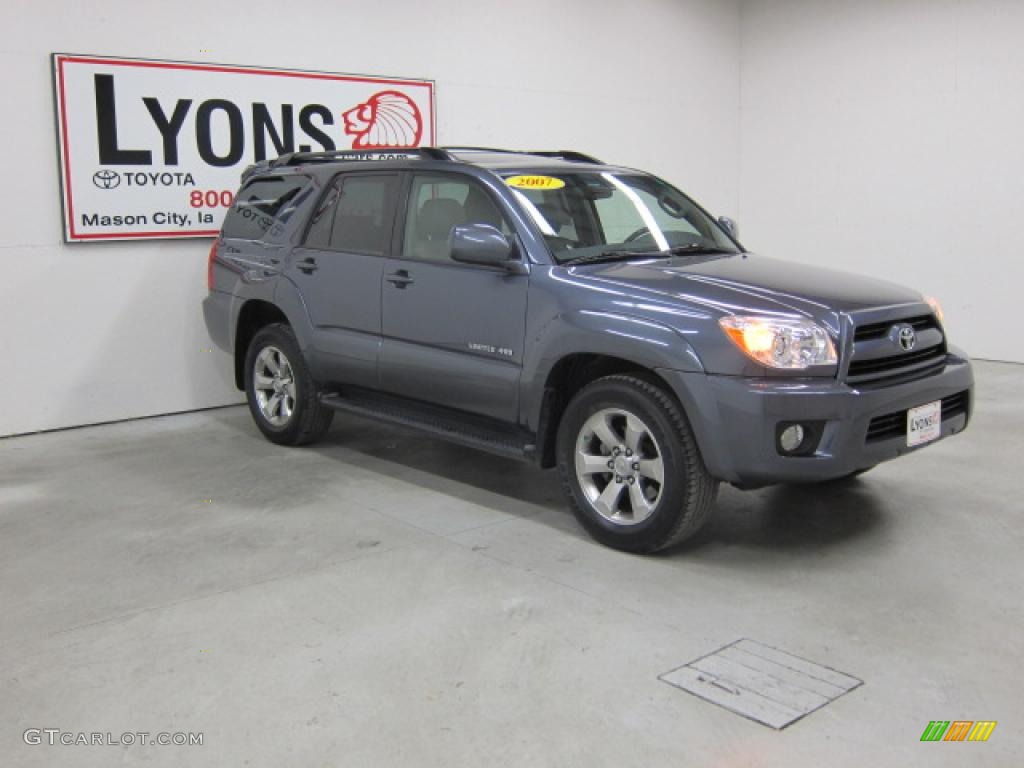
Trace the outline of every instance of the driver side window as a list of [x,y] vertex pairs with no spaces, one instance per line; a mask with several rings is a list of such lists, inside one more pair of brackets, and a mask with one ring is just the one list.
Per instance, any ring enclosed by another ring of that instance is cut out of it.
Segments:
[[409,198],[403,245],[403,257],[434,262],[450,262],[449,235],[455,226],[467,223],[487,224],[495,227],[511,239],[512,232],[493,199],[482,187],[470,179],[453,176],[418,174],[413,177]]

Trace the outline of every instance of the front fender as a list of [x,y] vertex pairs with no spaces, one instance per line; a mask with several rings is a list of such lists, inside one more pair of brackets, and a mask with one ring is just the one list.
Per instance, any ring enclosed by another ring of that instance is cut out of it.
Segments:
[[582,309],[558,314],[542,327],[530,341],[525,359],[521,384],[521,406],[520,421],[532,432],[538,431],[545,386],[552,369],[559,361],[576,354],[590,354],[618,358],[650,370],[662,368],[690,372],[704,372],[703,364],[694,349],[680,333],[665,325],[649,319],[618,312],[589,309]]

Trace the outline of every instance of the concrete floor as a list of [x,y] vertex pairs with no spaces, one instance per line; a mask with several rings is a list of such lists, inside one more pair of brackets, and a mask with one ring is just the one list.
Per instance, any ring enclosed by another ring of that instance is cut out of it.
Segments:
[[[1024,367],[980,362],[976,420],[966,434],[881,467],[846,488],[777,488],[745,493],[723,486],[717,516],[697,541],[674,552],[644,559],[607,550],[585,538],[564,506],[554,474],[355,419],[338,418],[327,441],[311,449],[283,449],[262,440],[242,407],[0,441],[0,766],[560,766],[705,766],[1024,765],[1022,562]],[[866,684],[782,731],[771,730],[658,681],[659,675],[744,636],[862,678]],[[26,746],[26,728],[58,728],[70,732],[203,732],[203,746]],[[931,720],[998,720],[989,743],[920,743],[920,735]]]

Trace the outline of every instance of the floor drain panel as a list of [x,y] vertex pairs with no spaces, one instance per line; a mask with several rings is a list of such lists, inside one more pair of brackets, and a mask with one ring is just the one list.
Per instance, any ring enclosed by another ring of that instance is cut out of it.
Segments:
[[862,684],[861,680],[827,667],[745,638],[663,675],[659,679],[738,714],[773,728],[782,729]]

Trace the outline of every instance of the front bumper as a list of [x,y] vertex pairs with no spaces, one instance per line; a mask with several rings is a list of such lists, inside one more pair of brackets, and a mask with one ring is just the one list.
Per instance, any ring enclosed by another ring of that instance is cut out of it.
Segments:
[[[895,385],[858,388],[830,379],[755,378],[709,375],[702,373],[660,370],[683,404],[696,435],[706,466],[713,476],[745,488],[784,482],[816,482],[840,477],[927,446],[907,447],[905,434],[868,442],[868,429],[872,420],[967,391],[966,409],[942,420],[940,440],[965,429],[973,407],[973,371],[968,358],[957,350],[951,349],[943,370],[920,379]],[[821,421],[825,424],[815,452],[807,456],[783,456],[776,447],[778,423]]]

